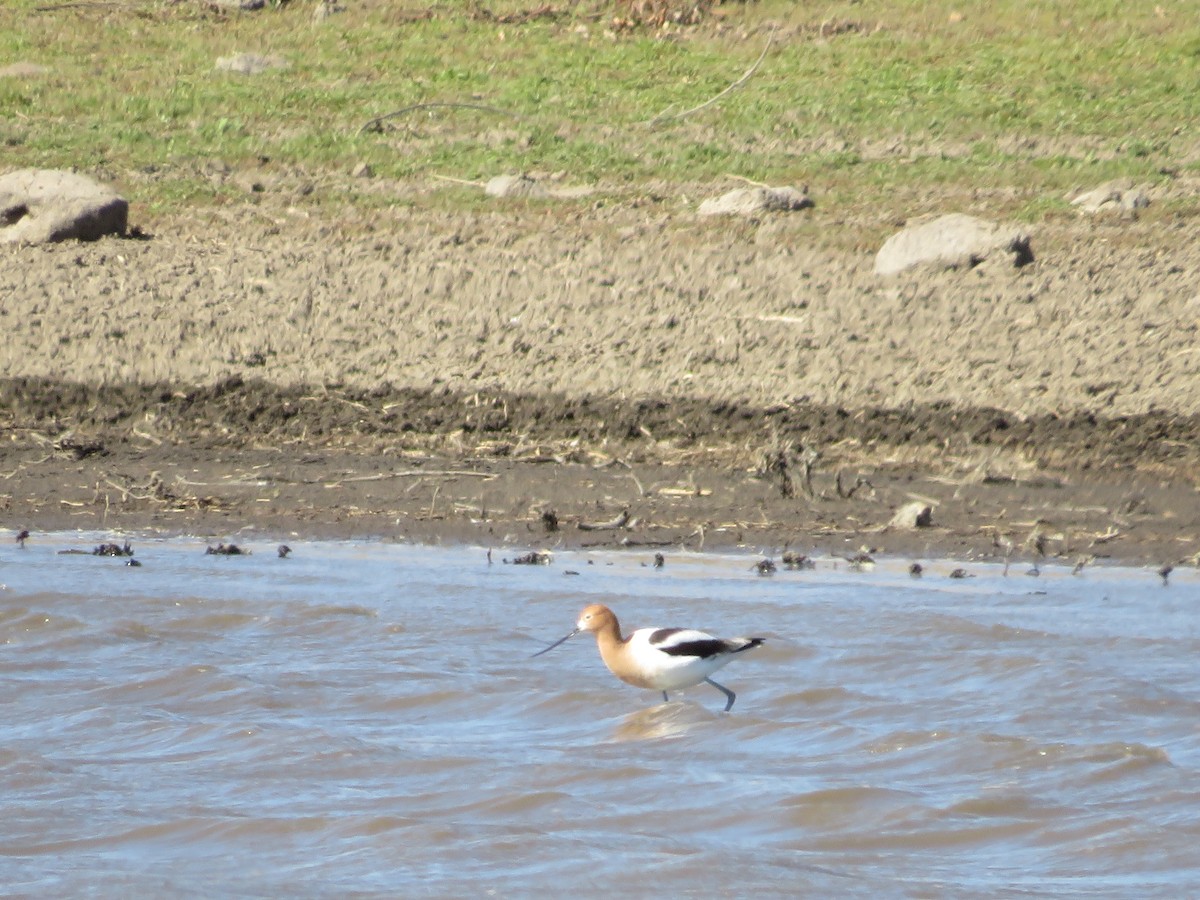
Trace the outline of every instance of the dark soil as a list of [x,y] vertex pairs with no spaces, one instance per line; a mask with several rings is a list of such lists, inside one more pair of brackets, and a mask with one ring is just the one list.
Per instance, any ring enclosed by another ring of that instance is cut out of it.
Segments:
[[[1190,559],[1200,545],[1200,509],[1194,501],[1200,420],[1157,413],[1102,419],[1086,414],[1021,418],[990,409],[962,410],[944,404],[898,409],[848,410],[818,405],[763,408],[729,402],[464,395],[444,390],[301,391],[233,377],[207,388],[168,384],[93,386],[24,378],[0,382],[0,405],[6,420],[0,507],[12,530],[42,531],[79,528],[121,535],[149,530],[217,538],[347,537],[460,542],[511,548],[591,547],[743,549],[772,557],[787,549],[848,555],[863,550],[916,558],[1005,558],[1071,566],[1094,559],[1154,565]],[[933,506],[932,525],[920,528],[888,527],[896,509],[916,499]]]

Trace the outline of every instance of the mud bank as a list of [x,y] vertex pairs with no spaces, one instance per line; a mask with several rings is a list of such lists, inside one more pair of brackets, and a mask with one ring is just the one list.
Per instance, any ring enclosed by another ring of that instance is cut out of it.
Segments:
[[[813,221],[794,217],[713,223],[674,208],[633,204],[598,212],[523,204],[495,212],[404,209],[327,224],[248,212],[218,233],[180,221],[148,222],[149,239],[1,250],[4,342],[0,365],[0,507],[10,528],[154,529],[211,535],[349,535],[521,546],[744,547],[756,553],[873,550],[912,556],[1039,556],[1067,565],[1097,557],[1157,564],[1192,560],[1200,547],[1196,494],[1200,433],[1200,249],[1180,239],[1180,222],[1064,221],[1034,230],[1035,262],[1018,270],[925,271],[886,280],[872,274],[870,248],[821,241]],[[932,525],[910,531],[887,526],[897,508],[915,499],[932,506]]]

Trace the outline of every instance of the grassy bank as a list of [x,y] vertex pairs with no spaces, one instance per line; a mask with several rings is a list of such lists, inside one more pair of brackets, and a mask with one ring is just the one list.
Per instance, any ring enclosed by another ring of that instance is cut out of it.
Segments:
[[[1062,192],[1124,174],[1152,182],[1200,170],[1195,85],[1200,82],[1200,2],[1163,2],[1157,5],[1084,0],[1041,5],[1005,0],[976,11],[948,2],[898,3],[888,0],[815,4],[777,1],[722,6],[702,24],[659,33],[644,29],[614,30],[608,3],[500,2],[488,7],[452,0],[436,4],[346,0],[346,10],[314,23],[314,3],[297,0],[252,13],[225,13],[201,2],[8,0],[0,11],[0,68],[20,61],[45,68],[40,73],[0,76],[0,130],[4,166],[75,167],[136,188],[143,206],[169,214],[187,204],[229,203],[245,190],[212,171],[268,166],[317,177],[306,202],[390,202],[347,175],[365,161],[380,178],[430,181],[434,175],[474,181],[507,171],[568,172],[570,180],[612,189],[645,182],[708,183],[730,174],[772,183],[809,183],[828,202],[857,206],[939,192],[991,191],[1005,213],[1029,220],[1066,212]],[[287,66],[250,77],[215,70],[216,60],[241,52],[278,56]],[[661,120],[709,101],[756,65],[740,87],[698,112]],[[1194,214],[1194,202],[1183,200],[1154,209],[1154,215]],[[418,104],[436,104],[397,115],[377,130],[362,127],[373,118]]]

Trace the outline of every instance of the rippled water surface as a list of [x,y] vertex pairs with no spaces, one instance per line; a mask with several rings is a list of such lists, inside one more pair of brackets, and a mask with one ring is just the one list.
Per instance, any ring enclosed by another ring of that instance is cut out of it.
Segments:
[[[134,541],[142,567],[57,550],[90,547],[107,535],[41,535],[26,549],[0,547],[0,882],[9,894],[44,896],[604,896],[653,894],[795,896],[1193,896],[1200,892],[1200,587],[1194,571],[1176,571],[1168,588],[1149,570],[1091,568],[1079,577],[1049,566],[1037,578],[972,563],[968,580],[945,577],[956,564],[932,562],[918,581],[898,559],[859,573],[826,558],[814,570],[757,577],[750,557],[668,554],[664,569],[648,568],[649,552],[558,554],[550,566],[489,565],[481,548],[437,549],[381,544],[300,543],[286,560],[265,544],[241,559],[206,556],[196,540]],[[771,640],[716,676],[739,695],[731,714],[708,685],[662,699],[618,682],[603,668],[592,640],[583,635],[532,661],[529,655],[570,630],[581,606],[608,603],[627,627],[683,625]]]

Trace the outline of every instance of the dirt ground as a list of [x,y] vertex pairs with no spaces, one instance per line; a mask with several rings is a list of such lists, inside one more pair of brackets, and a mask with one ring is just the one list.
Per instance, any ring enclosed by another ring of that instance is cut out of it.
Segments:
[[[1193,220],[1167,214],[1058,220],[1030,229],[1035,262],[1016,271],[993,265],[880,279],[871,271],[877,236],[896,229],[894,210],[851,217],[821,208],[745,221],[696,217],[694,191],[644,189],[567,202],[498,201],[490,206],[422,201],[371,211],[307,211],[285,185],[271,184],[242,209],[214,209],[198,217],[139,222],[145,235],[90,244],[0,248],[0,520],[13,532],[82,528],[124,535],[149,530],[243,543],[314,537],[354,537],[481,544],[505,555],[558,547],[625,546],[647,553],[740,547],[757,555],[873,552],[929,561],[999,558],[1071,567],[1082,561],[1193,565],[1200,550],[1200,249]],[[986,214],[987,198],[930,198],[923,209]],[[915,500],[932,508],[925,527],[888,526],[896,510]]]

